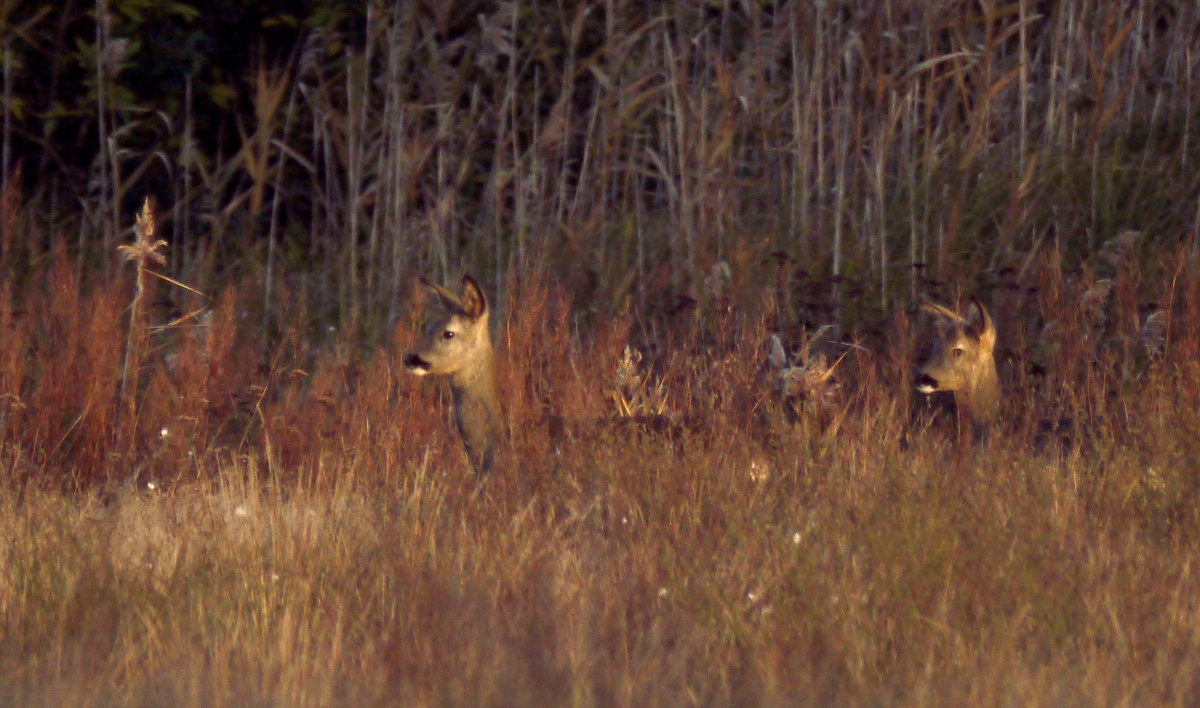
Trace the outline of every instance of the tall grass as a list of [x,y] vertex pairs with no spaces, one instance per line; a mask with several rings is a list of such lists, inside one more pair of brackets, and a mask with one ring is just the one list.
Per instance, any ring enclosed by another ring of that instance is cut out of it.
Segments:
[[[196,66],[154,95],[137,82],[150,59],[137,49],[150,17],[109,3],[68,10],[54,40],[34,41],[51,26],[44,12],[5,18],[15,33],[12,62],[49,53],[54,67],[96,62],[94,81],[62,69],[51,77],[56,92],[86,87],[78,117],[61,107],[11,116],[17,157],[47,146],[55,157],[21,173],[31,189],[22,216],[32,222],[12,249],[11,266],[23,273],[60,233],[79,233],[80,260],[113,265],[122,217],[153,192],[164,205],[163,235],[176,246],[170,276],[212,289],[249,274],[270,297],[283,285],[319,316],[378,345],[400,316],[406,285],[418,273],[448,280],[464,268],[484,278],[507,311],[510,281],[530,269],[555,273],[573,295],[598,311],[615,314],[629,295],[640,308],[669,309],[680,296],[698,300],[711,268],[742,250],[754,261],[780,252],[816,278],[835,277],[831,317],[852,322],[888,312],[934,282],[960,287],[980,273],[1027,272],[1033,253],[1055,243],[1070,266],[1095,260],[1102,244],[1128,228],[1142,231],[1146,250],[1198,243],[1194,70],[1195,6],[1094,0],[918,3],[843,2],[704,5],[609,2],[368,5],[361,13],[314,12],[288,56],[259,53],[241,77]],[[62,145],[68,124],[101,147],[90,164],[76,143]],[[154,20],[187,29],[184,10]],[[35,91],[18,77],[5,91]]]
[[[138,25],[116,0],[96,5],[94,73],[77,135],[99,149],[82,168],[62,156],[13,164],[3,189],[0,307],[0,700],[15,704],[380,705],[1187,704],[1196,701],[1197,590],[1200,334],[1193,31],[1200,16],[1188,3],[1029,2],[657,4],[606,2],[370,5],[361,18],[313,14],[290,59],[257,58],[244,83],[193,94],[206,75],[188,74],[185,99],[157,107],[124,84],[138,61],[123,33]],[[403,375],[399,358],[416,340],[421,309],[413,275],[449,280],[466,270],[480,275],[501,311],[495,333],[511,438],[493,480],[475,489],[440,386]],[[987,448],[961,445],[947,415],[925,415],[911,390],[912,368],[930,334],[913,305],[922,293],[950,300],[977,293],[996,319],[1005,420]],[[19,71],[46,13],[2,18],[7,98],[29,89]],[[117,268],[138,191],[158,191],[163,207],[136,271]],[[669,432],[622,429],[554,437],[546,421],[602,418],[646,410],[672,419]],[[52,151],[60,129],[6,99],[5,140],[19,157],[37,133]],[[214,115],[227,122],[228,140],[211,135]],[[76,31],[68,8],[57,32]]]
[[[1051,259],[1035,267],[1036,282],[1007,313],[1006,421],[988,448],[961,446],[951,431],[910,418],[906,388],[922,332],[900,311],[879,348],[814,337],[804,353],[850,351],[837,367],[836,429],[816,409],[782,399],[767,365],[769,334],[779,325],[770,288],[731,314],[711,305],[690,311],[659,353],[621,318],[576,334],[565,288],[532,276],[513,281],[513,315],[498,334],[513,441],[495,478],[478,494],[439,389],[398,375],[397,356],[416,338],[415,320],[397,327],[390,347],[365,357],[347,342],[317,351],[297,314],[268,366],[258,366],[259,321],[238,291],[224,293],[207,320],[152,357],[137,407],[140,447],[131,457],[113,415],[119,395],[123,288],[86,295],[63,258],[45,276],[49,318],[9,317],[4,350],[38,345],[38,357],[9,360],[3,474],[0,674],[5,700],[23,704],[587,704],[1043,704],[1180,703],[1192,698],[1196,639],[1191,566],[1200,532],[1196,509],[1198,289],[1183,248],[1151,277],[1126,258],[1101,303],[1092,273],[1067,274]],[[680,437],[600,433],[550,442],[544,417],[618,413],[614,391],[629,385],[664,391],[669,413],[694,422]],[[1070,442],[1035,442],[1041,421],[1071,417]],[[647,352],[636,376],[618,377],[627,345]],[[1148,324],[1158,312],[1168,320],[1161,340]],[[1160,309],[1147,314],[1137,293],[1152,293]]]

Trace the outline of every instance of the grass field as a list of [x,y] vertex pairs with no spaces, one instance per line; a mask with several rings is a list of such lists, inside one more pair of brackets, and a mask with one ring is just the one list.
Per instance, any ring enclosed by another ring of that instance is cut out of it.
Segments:
[[[6,3],[0,21],[0,704],[33,706],[1196,705],[1200,696],[1200,366],[1199,4],[1170,0],[830,0],[822,2],[449,1],[384,3],[100,0],[95,3]],[[401,364],[422,323],[418,275],[449,285],[472,273],[490,297],[510,437],[486,486],[474,485],[442,385],[406,375]],[[995,319],[1004,405],[988,445],[969,445],[950,412],[913,392],[914,371],[933,334],[917,305],[924,295],[954,305],[977,296]],[[671,424],[639,432],[613,419],[659,415]]]
[[[1044,337],[1055,352],[1097,348],[1084,359],[1052,357],[1043,383],[1020,383],[1006,362],[1006,423],[986,448],[959,444],[951,427],[910,422],[904,355],[857,348],[839,365],[836,424],[811,401],[785,400],[774,389],[762,320],[725,317],[725,331],[677,343],[655,369],[617,380],[618,360],[629,330],[616,321],[584,344],[574,340],[550,287],[529,286],[501,339],[513,443],[494,478],[480,491],[473,483],[437,386],[405,378],[396,362],[412,335],[401,327],[394,343],[354,372],[333,352],[310,355],[310,371],[251,375],[273,394],[243,404],[258,432],[200,442],[194,409],[216,409],[202,390],[154,394],[167,381],[212,386],[237,373],[240,343],[221,345],[224,306],[218,306],[207,337],[160,361],[140,408],[134,470],[112,464],[110,477],[62,483],[36,469],[37,439],[5,445],[0,665],[5,703],[25,705],[731,705],[862,704],[1037,705],[1190,704],[1196,696],[1200,586],[1192,569],[1200,533],[1197,502],[1200,429],[1195,286],[1177,281],[1171,340],[1153,357],[1111,325]],[[678,437],[598,433],[549,442],[539,395],[570,416],[613,409],[605,395],[630,401],[656,393],[703,419]],[[85,392],[120,375],[57,347],[58,356],[36,359],[35,389],[66,380]],[[51,318],[29,337],[107,336],[103,293],[58,313],[93,313],[68,325]],[[55,414],[53,389],[9,411],[9,435],[31,434]],[[1072,442],[1032,445],[1043,416],[1073,415]],[[62,461],[86,460],[87,437],[74,434]],[[1074,302],[1082,294],[1061,278],[1043,286]],[[897,352],[908,329],[902,312],[887,335]],[[1125,307],[1118,286],[1102,317]]]
[[[1015,451],[964,460],[932,440],[905,455],[878,441],[889,421],[872,418],[836,447],[768,456],[766,480],[757,481],[738,435],[676,456],[653,444],[603,445],[578,451],[543,480],[536,499],[521,498],[500,478],[486,497],[472,499],[461,480],[430,462],[380,471],[348,453],[327,460],[322,477],[283,488],[267,483],[254,462],[228,462],[207,482],[176,485],[168,491],[127,490],[108,503],[35,490],[5,504],[5,703],[25,705],[622,705],[871,704],[1036,705],[1190,704],[1196,693],[1195,509],[1186,492],[1195,460],[1178,449],[1151,454],[1110,448],[1104,461],[1074,457],[1059,461]],[[1172,428],[1197,425],[1194,412],[1164,416],[1147,430],[1170,440]]]

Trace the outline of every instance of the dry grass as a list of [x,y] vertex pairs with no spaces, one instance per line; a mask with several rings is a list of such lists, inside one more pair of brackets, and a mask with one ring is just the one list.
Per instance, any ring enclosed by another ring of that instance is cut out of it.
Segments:
[[[1151,356],[1133,340],[1139,328],[1133,264],[1125,263],[1092,329],[1068,320],[1094,286],[1046,267],[1023,329],[1050,354],[1013,353],[1005,366],[1009,421],[989,448],[962,448],[942,427],[912,427],[907,411],[908,356],[862,347],[842,360],[839,427],[778,397],[767,362],[775,310],[698,314],[705,326],[678,330],[675,345],[622,382],[669,392],[670,412],[706,421],[681,438],[602,435],[550,447],[539,421],[545,414],[608,410],[631,327],[617,320],[580,339],[572,333],[563,293],[533,277],[517,289],[518,312],[500,334],[515,441],[506,461],[481,494],[474,489],[438,388],[397,376],[392,352],[364,360],[344,348],[305,353],[298,337],[261,370],[237,364],[255,346],[237,332],[238,294],[228,292],[203,333],[183,337],[158,363],[143,394],[140,448],[133,457],[94,432],[101,423],[62,415],[120,378],[119,344],[97,363],[65,345],[39,358],[7,364],[6,380],[25,377],[21,424],[7,427],[0,518],[0,701],[25,705],[780,705],[813,704],[1085,705],[1189,703],[1196,699],[1200,586],[1191,568],[1200,535],[1195,469],[1200,460],[1197,281],[1169,267],[1140,286],[1155,292],[1172,325],[1164,352]],[[6,335],[70,342],[117,316],[101,305],[128,292],[77,294],[67,273],[51,268],[46,277],[83,317],[25,318]],[[1043,416],[1073,415],[1073,444],[1036,449],[1031,438]],[[895,351],[917,347],[902,314],[888,335]],[[398,328],[392,350],[402,352],[414,328]],[[61,437],[72,455],[40,444]]]
[[[1197,213],[1197,6],[1186,2],[844,0],[816,3],[487,2],[366,4],[301,19],[292,62],[257,55],[246,80],[215,71],[140,83],[134,69],[172,64],[149,51],[120,55],[161,17],[103,13],[76,2],[57,19],[59,39],[37,43],[0,17],[21,70],[5,84],[0,262],[0,703],[19,705],[1192,705],[1200,699],[1200,587],[1191,566],[1200,548],[1200,229]],[[474,489],[442,388],[404,376],[398,362],[419,329],[406,286],[418,274],[449,282],[469,269],[497,304],[501,383],[514,437],[486,488]],[[952,419],[913,396],[911,371],[928,335],[913,306],[925,293],[950,303],[977,294],[995,317],[1005,419],[985,449],[961,445]],[[142,191],[159,193],[167,275],[195,290],[118,270],[125,217]],[[668,432],[592,429],[552,441],[546,421],[665,414]],[[87,74],[42,81],[41,54]]]
[[[506,475],[494,480],[487,496],[471,497],[459,465],[435,465],[429,458],[373,468],[349,453],[324,458],[306,479],[279,486],[253,458],[220,462],[208,481],[123,490],[105,501],[30,487],[4,500],[3,648],[4,701],[19,704],[519,705],[812,704],[1011,705],[1190,703],[1194,698],[1198,584],[1190,570],[1196,549],[1191,455],[1179,445],[1152,452],[1110,447],[1102,455],[1055,458],[1014,451],[1007,439],[993,455],[954,454],[938,439],[900,453],[885,417],[864,416],[839,444],[813,450],[794,440],[766,458],[770,476],[757,480],[743,438],[729,435],[675,452],[656,443],[598,445],[551,464],[534,458],[516,463],[543,475],[536,498],[521,498]],[[1172,408],[1144,432],[1168,438],[1199,424],[1195,410]],[[1168,396],[1163,383],[1146,397]]]

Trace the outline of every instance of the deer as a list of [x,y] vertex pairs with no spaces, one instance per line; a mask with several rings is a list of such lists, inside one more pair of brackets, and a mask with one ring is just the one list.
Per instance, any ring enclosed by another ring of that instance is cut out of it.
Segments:
[[486,297],[477,282],[468,275],[463,277],[461,297],[421,277],[420,284],[433,294],[442,311],[428,320],[423,337],[415,350],[406,354],[403,361],[406,371],[418,376],[448,377],[454,403],[455,421],[477,480],[482,481],[490,476],[497,450],[506,436],[506,426],[497,384],[495,355],[489,328],[490,308]]
[[922,301],[921,310],[933,315],[938,335],[931,355],[920,368],[915,382],[916,390],[922,393],[953,392],[960,421],[969,421],[975,443],[986,443],[991,429],[999,415],[1001,392],[994,355],[997,334],[991,318],[979,299],[972,298],[967,305],[965,316],[926,298]]

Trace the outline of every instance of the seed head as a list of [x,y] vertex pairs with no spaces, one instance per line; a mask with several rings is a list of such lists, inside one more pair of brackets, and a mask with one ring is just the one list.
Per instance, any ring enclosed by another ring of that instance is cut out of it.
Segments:
[[166,240],[153,240],[156,226],[151,199],[147,198],[144,203],[143,210],[136,216],[135,232],[137,237],[133,244],[118,246],[118,250],[125,254],[125,260],[136,261],[141,268],[147,260],[160,265],[165,265],[167,259],[158,251],[168,245]]

